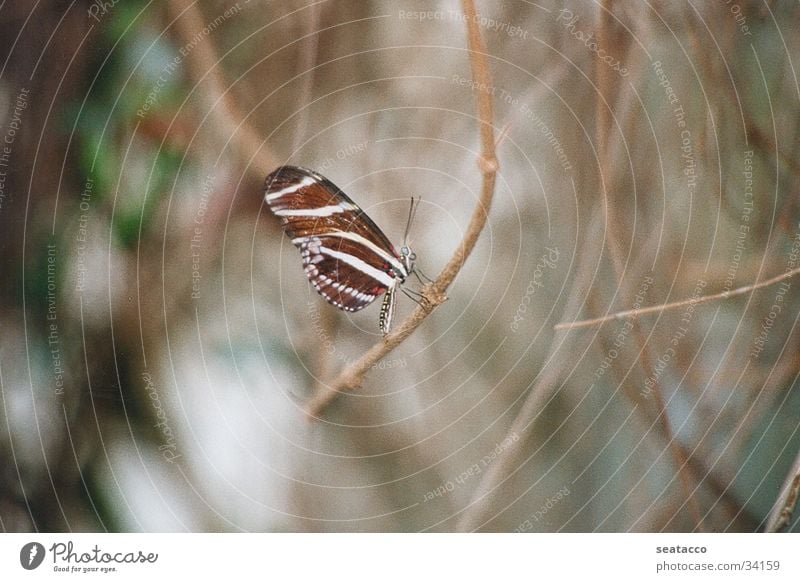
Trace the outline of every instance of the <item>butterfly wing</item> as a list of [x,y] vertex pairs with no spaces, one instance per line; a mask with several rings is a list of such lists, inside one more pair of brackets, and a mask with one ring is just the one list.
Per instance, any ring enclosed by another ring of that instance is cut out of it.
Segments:
[[341,309],[352,312],[361,310],[404,278],[405,268],[392,244],[380,229],[344,192],[318,173],[300,167],[282,166],[267,177],[265,199],[271,211],[280,218],[284,231],[301,253],[306,273],[312,284],[327,301]]

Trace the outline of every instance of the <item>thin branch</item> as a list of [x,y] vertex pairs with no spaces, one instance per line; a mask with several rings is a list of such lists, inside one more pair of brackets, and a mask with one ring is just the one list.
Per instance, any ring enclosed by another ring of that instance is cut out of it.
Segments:
[[226,143],[230,137],[232,149],[242,164],[260,180],[279,165],[277,158],[270,150],[256,131],[242,120],[246,118],[235,105],[228,84],[221,71],[219,60],[213,44],[209,38],[199,42],[195,42],[198,33],[204,30],[206,24],[195,0],[171,0],[168,5],[169,10],[173,17],[176,32],[181,41],[187,44],[194,42],[194,47],[185,58],[193,81],[196,85],[206,81],[199,93],[205,100],[205,104],[209,109],[210,127],[219,143]]
[[[602,184],[602,171],[607,168],[608,215],[610,228],[609,247],[617,281],[621,281],[625,271],[622,259],[621,236],[625,231],[620,213],[624,206],[620,196],[626,189],[620,187],[623,147],[626,143],[626,133],[634,132],[636,117],[632,113],[635,102],[630,91],[624,91],[619,99],[614,98],[619,93],[617,79],[611,77],[610,70],[600,61],[595,61],[595,70],[597,90],[596,107],[597,122],[596,137]],[[647,377],[655,377],[652,393],[658,412],[654,421],[662,431],[665,445],[675,464],[680,483],[688,502],[689,510],[696,528],[702,529],[702,516],[697,499],[693,495],[693,478],[687,466],[687,457],[675,439],[661,383],[653,372],[651,349],[641,328],[637,326],[632,333],[640,347],[641,366]],[[620,53],[627,50],[627,37],[614,31],[613,0],[603,0],[599,13],[598,32],[598,45],[619,47]],[[621,117],[627,121],[624,133],[613,143],[609,140],[613,130],[612,122]],[[628,387],[632,388],[633,384],[629,382]],[[635,395],[631,400],[637,402]]]
[[[344,389],[354,389],[360,387],[367,372],[375,364],[409,337],[433,310],[447,299],[446,292],[471,253],[486,223],[494,192],[498,164],[495,149],[493,100],[489,92],[478,92],[478,115],[480,123],[481,151],[479,166],[482,173],[482,186],[479,200],[474,210],[465,234],[459,246],[434,283],[425,286],[422,290],[424,300],[398,328],[371,348],[356,362],[348,366],[330,384],[320,388],[307,404],[306,413],[313,417],[318,417],[324,409]],[[463,0],[462,4],[466,16],[469,54],[472,76],[482,86],[493,86],[484,41],[479,28],[474,0]]]
[[[567,359],[555,357],[561,349],[569,353],[579,353],[586,348],[579,345],[582,338],[585,342],[587,338],[573,337],[551,342],[543,361],[547,363],[542,368],[506,434],[510,436],[516,435],[520,438],[503,442],[511,442],[481,475],[469,501],[457,523],[456,531],[469,532],[478,528],[488,521],[484,516],[492,506],[491,499],[502,485],[534,457],[530,454],[526,459],[518,460],[524,451],[524,446],[542,410],[560,387],[559,380],[565,372],[562,368]],[[596,212],[586,229],[588,233],[576,255],[579,259],[574,282],[567,298],[563,313],[573,313],[581,303],[580,291],[589,285],[594,270],[586,266],[596,264],[600,257],[601,248],[593,242],[600,233],[602,217]]]
[[794,463],[788,474],[774,507],[770,515],[765,528],[766,532],[778,532],[789,524],[796,505],[800,496],[800,453],[798,453]]
[[298,101],[302,106],[298,116],[292,143],[292,153],[297,152],[303,142],[307,138],[306,134],[310,112],[308,105],[311,101],[311,98],[315,75],[315,66],[317,62],[318,54],[319,34],[312,34],[319,28],[320,14],[319,4],[313,4],[309,6],[310,16],[305,22],[305,29],[303,33],[307,38],[301,48],[299,68],[305,74],[302,81],[302,88]]
[[766,287],[770,286],[800,274],[800,267],[761,282],[748,285],[732,290],[711,295],[707,295],[671,303],[637,309],[622,311],[598,318],[567,323],[561,323],[554,326],[554,330],[574,329],[594,326],[610,321],[631,318],[654,313],[677,309],[687,306],[701,304],[718,300],[722,300],[741,295]]

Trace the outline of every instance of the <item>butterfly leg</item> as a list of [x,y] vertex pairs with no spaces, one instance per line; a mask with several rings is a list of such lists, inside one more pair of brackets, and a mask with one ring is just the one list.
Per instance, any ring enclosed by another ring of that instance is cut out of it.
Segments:
[[416,303],[421,306],[423,305],[424,297],[422,294],[412,290],[401,287],[400,290],[409,298]]
[[418,268],[416,266],[412,272],[417,278],[421,285],[422,284],[429,283],[433,283],[434,281]]

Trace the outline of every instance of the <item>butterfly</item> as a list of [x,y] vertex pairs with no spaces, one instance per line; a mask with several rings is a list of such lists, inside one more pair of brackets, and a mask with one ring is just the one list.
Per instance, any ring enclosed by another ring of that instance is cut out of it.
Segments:
[[[415,271],[416,255],[405,242],[398,251],[383,232],[355,202],[329,180],[318,173],[307,168],[283,165],[267,176],[265,186],[265,201],[273,214],[280,218],[283,230],[300,251],[306,275],[313,286],[328,302],[340,309],[350,312],[356,312],[370,305],[376,298],[385,293],[379,317],[379,328],[384,335],[390,332],[395,306],[396,292]],[[416,210],[413,197],[406,228],[406,237]]]

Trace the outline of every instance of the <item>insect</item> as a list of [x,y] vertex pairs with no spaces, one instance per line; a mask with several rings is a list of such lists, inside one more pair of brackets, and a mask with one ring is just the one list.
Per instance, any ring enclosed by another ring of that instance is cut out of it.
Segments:
[[396,293],[399,289],[408,294],[401,286],[413,274],[419,277],[415,270],[416,255],[405,242],[417,205],[412,197],[403,245],[398,251],[382,231],[355,202],[329,180],[316,172],[302,167],[282,166],[266,177],[265,200],[273,214],[280,218],[283,230],[300,251],[307,277],[319,293],[330,303],[340,309],[354,313],[369,305],[385,292],[379,319],[380,330],[385,336],[390,331],[395,307]]

